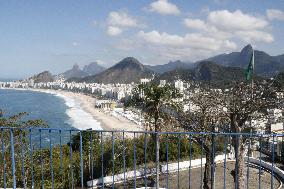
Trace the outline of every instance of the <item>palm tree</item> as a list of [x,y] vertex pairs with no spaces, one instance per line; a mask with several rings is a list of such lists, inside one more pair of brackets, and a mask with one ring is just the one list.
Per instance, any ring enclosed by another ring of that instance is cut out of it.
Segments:
[[150,131],[154,131],[155,133],[153,136],[155,141],[156,167],[156,187],[159,188],[159,174],[160,170],[159,162],[159,158],[160,140],[158,132],[167,130],[166,125],[172,120],[174,120],[174,115],[179,108],[180,108],[180,104],[178,99],[181,95],[178,90],[171,85],[167,84],[163,86],[159,86],[153,83],[149,83],[147,84],[141,84],[134,88],[131,99],[129,105],[138,109],[141,110],[142,114],[147,122],[149,123],[149,127]]

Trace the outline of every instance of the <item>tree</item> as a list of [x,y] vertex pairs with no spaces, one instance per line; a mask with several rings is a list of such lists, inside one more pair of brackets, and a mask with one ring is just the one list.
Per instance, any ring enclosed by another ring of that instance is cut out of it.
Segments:
[[44,127],[48,125],[42,120],[40,119],[31,120],[31,119],[25,121],[24,118],[29,115],[27,112],[21,112],[11,116],[4,116],[4,111],[0,109],[0,127],[14,127],[25,128],[35,126],[42,126]]
[[[278,96],[279,89],[275,87],[273,80],[268,81],[263,81],[255,83],[252,88],[250,84],[246,83],[240,83],[229,89],[224,92],[224,106],[227,110],[227,116],[230,121],[230,128],[231,132],[236,133],[248,133],[254,126],[248,123],[252,120],[256,120],[268,117],[267,110],[277,108],[284,102]],[[241,135],[233,135],[232,138],[232,144],[234,148],[235,152],[236,163],[236,167],[234,172],[237,179],[235,182],[238,189],[245,189],[245,163],[244,158],[245,150],[245,146],[249,138]]]
[[[10,132],[13,132],[13,137],[15,162],[16,161],[20,159],[24,157],[22,156],[28,156],[28,144],[26,140],[25,141],[25,137],[27,134],[27,130],[23,129],[25,128],[32,127],[46,127],[47,125],[44,121],[39,119],[33,120],[29,119],[25,120],[26,116],[28,116],[28,112],[22,112],[14,115],[8,116],[4,116],[4,111],[0,109],[0,129],[1,127],[20,128],[24,130],[16,129],[15,129],[11,131],[7,129],[3,129],[2,128],[0,138],[1,136],[0,145],[4,151],[3,150],[2,155],[6,162],[7,175],[12,173],[11,168],[11,162],[9,158],[10,154],[9,150],[11,146],[12,145],[8,142],[10,139]],[[19,180],[20,176],[19,177],[20,172],[16,172],[16,182],[21,182],[23,181]],[[7,182],[7,186],[8,185],[12,183],[11,176],[12,175],[6,177],[8,178]],[[27,178],[22,178],[24,179],[23,183],[27,183]],[[29,174],[28,173],[28,169],[26,169],[25,175]],[[28,167],[27,163],[23,166]],[[23,149],[26,149],[26,152],[23,152]],[[4,152],[6,152],[6,157],[3,153]],[[1,162],[1,166],[2,164],[4,162]],[[2,175],[1,171],[3,170],[0,171],[1,175]],[[19,165],[18,163],[16,166]],[[0,182],[1,184],[1,179]]]
[[131,99],[129,105],[139,109],[142,113],[145,119],[149,124],[150,131],[155,131],[155,134],[152,136],[155,138],[156,160],[155,158],[156,164],[156,187],[159,188],[159,171],[160,173],[159,159],[160,139],[158,133],[163,130],[167,130],[166,125],[170,122],[175,120],[174,113],[175,115],[176,110],[180,109],[180,104],[178,98],[182,97],[177,89],[167,83],[165,86],[159,86],[153,83],[149,83],[147,84],[141,84],[134,88]]
[[[217,128],[218,131],[228,129],[223,127],[227,121],[224,110],[222,104],[222,96],[221,92],[215,90],[207,89],[201,89],[196,93],[192,93],[189,98],[188,101],[191,107],[187,112],[179,112],[178,119],[181,125],[186,131],[194,132],[198,132],[215,133]],[[214,134],[206,134],[202,135],[193,135],[193,141],[202,147],[205,153],[206,160],[203,181],[203,188],[206,189],[213,188],[214,184],[214,175],[215,152],[216,150],[214,148],[216,143]]]

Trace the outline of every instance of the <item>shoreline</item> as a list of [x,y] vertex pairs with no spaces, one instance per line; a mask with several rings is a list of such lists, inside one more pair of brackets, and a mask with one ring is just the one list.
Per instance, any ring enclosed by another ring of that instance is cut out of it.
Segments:
[[[92,125],[92,129],[99,130],[105,130],[110,131],[114,130],[129,131],[143,131],[143,126],[138,125],[132,122],[124,117],[120,116],[119,117],[113,116],[109,113],[105,112],[101,109],[95,108],[95,103],[97,99],[88,95],[61,90],[41,89],[34,89],[30,88],[26,89],[16,88],[4,88],[2,89],[21,90],[27,90],[37,92],[48,93],[56,96],[63,99],[65,103],[69,108],[70,110],[70,106],[67,105],[68,101],[73,100],[75,104],[79,105],[80,108],[93,119],[93,123],[94,123],[96,128],[95,129]],[[76,124],[70,123],[72,127],[76,128],[77,129],[89,129],[85,127],[81,127],[79,122],[76,126]],[[69,116],[71,120],[73,116],[79,116],[77,115]],[[66,114],[68,110],[69,109],[67,109]],[[83,115],[86,116],[88,115]],[[82,120],[85,121],[87,120]]]

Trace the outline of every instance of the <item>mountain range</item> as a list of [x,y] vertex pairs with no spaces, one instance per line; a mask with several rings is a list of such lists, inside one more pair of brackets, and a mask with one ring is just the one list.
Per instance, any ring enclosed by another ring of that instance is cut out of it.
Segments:
[[61,76],[68,80],[68,79],[75,78],[82,78],[88,76],[97,74],[105,70],[106,68],[100,65],[96,62],[92,62],[89,64],[84,66],[82,70],[80,68],[76,63],[72,68],[72,69],[66,71],[58,75]]
[[100,83],[133,83],[131,82],[139,83],[141,78],[151,78],[155,75],[154,79],[157,83],[160,80],[172,81],[177,79],[181,79],[187,81],[197,81],[209,83],[214,84],[214,86],[220,86],[224,84],[229,84],[235,81],[239,81],[244,79],[245,70],[241,68],[229,67],[219,65],[211,61],[203,61],[198,63],[194,68],[182,67],[177,67],[172,70],[161,73],[157,73],[149,69],[149,67],[142,64],[136,59],[132,57],[127,57],[116,64],[110,68],[98,74],[90,76],[75,80],[78,82],[82,82],[93,83],[93,82]]
[[[272,77],[283,71],[284,71],[284,55],[272,56],[263,51],[255,50],[254,49],[255,65],[255,73],[260,76],[265,77]],[[237,67],[245,69],[248,65],[253,49],[251,45],[247,45],[240,51],[242,52],[234,52],[227,54],[223,54],[219,55],[206,59],[206,61],[211,61],[216,63],[217,64],[225,66],[233,67]]]
[[[239,52],[234,52],[227,54],[218,55],[204,60],[198,61],[194,63],[178,61],[172,61],[166,64],[153,66],[143,64],[133,57],[128,57],[123,59],[113,66],[107,69],[95,62],[89,64],[80,69],[78,65],[74,65],[72,69],[68,70],[60,75],[67,79],[67,81],[83,82],[112,83],[124,83],[139,82],[141,78],[151,78],[155,75],[156,80],[161,79],[172,80],[176,79],[200,81],[218,85],[221,83],[230,83],[234,81],[239,81],[244,79],[245,70],[248,65],[253,50],[251,45],[247,45]],[[284,71],[284,55],[272,56],[262,51],[254,50],[255,58],[255,72],[257,78],[261,77],[266,78],[275,76]]]
[[89,82],[106,83],[123,83],[140,82],[140,78],[146,77],[147,78],[152,77],[155,72],[151,70],[142,64],[136,59],[132,57],[127,57],[122,60],[113,66],[98,74],[92,76],[88,76],[78,80],[76,81],[82,82],[86,82],[91,83]]
[[165,64],[152,66],[150,65],[146,65],[147,68],[155,72],[160,74],[170,71],[178,69],[184,69],[193,68],[194,65],[190,62],[183,62],[179,60],[175,61],[170,61],[169,63]]
[[204,83],[210,84],[216,87],[226,87],[235,82],[244,80],[245,76],[245,70],[241,68],[231,67],[227,67],[220,65],[217,64],[211,61],[202,61],[197,64],[194,68],[184,69],[178,69],[163,73],[156,78],[157,81],[162,80],[172,81],[178,79],[184,80],[187,81],[196,81]]

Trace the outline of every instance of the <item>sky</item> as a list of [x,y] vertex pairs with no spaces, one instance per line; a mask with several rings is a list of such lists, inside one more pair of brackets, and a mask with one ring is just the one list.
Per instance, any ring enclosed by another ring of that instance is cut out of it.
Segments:
[[250,43],[256,49],[262,50],[272,55],[284,54],[284,0],[185,0],[86,0],[82,1],[72,0],[11,0],[7,1],[0,1],[0,78],[24,78],[48,69],[54,74],[60,73],[72,67],[75,63],[82,67],[88,63],[96,61],[103,66],[108,67],[129,56],[135,57],[142,63],[151,65],[164,64],[170,61],[180,60],[192,62],[213,56],[218,54],[239,51],[246,45]]

